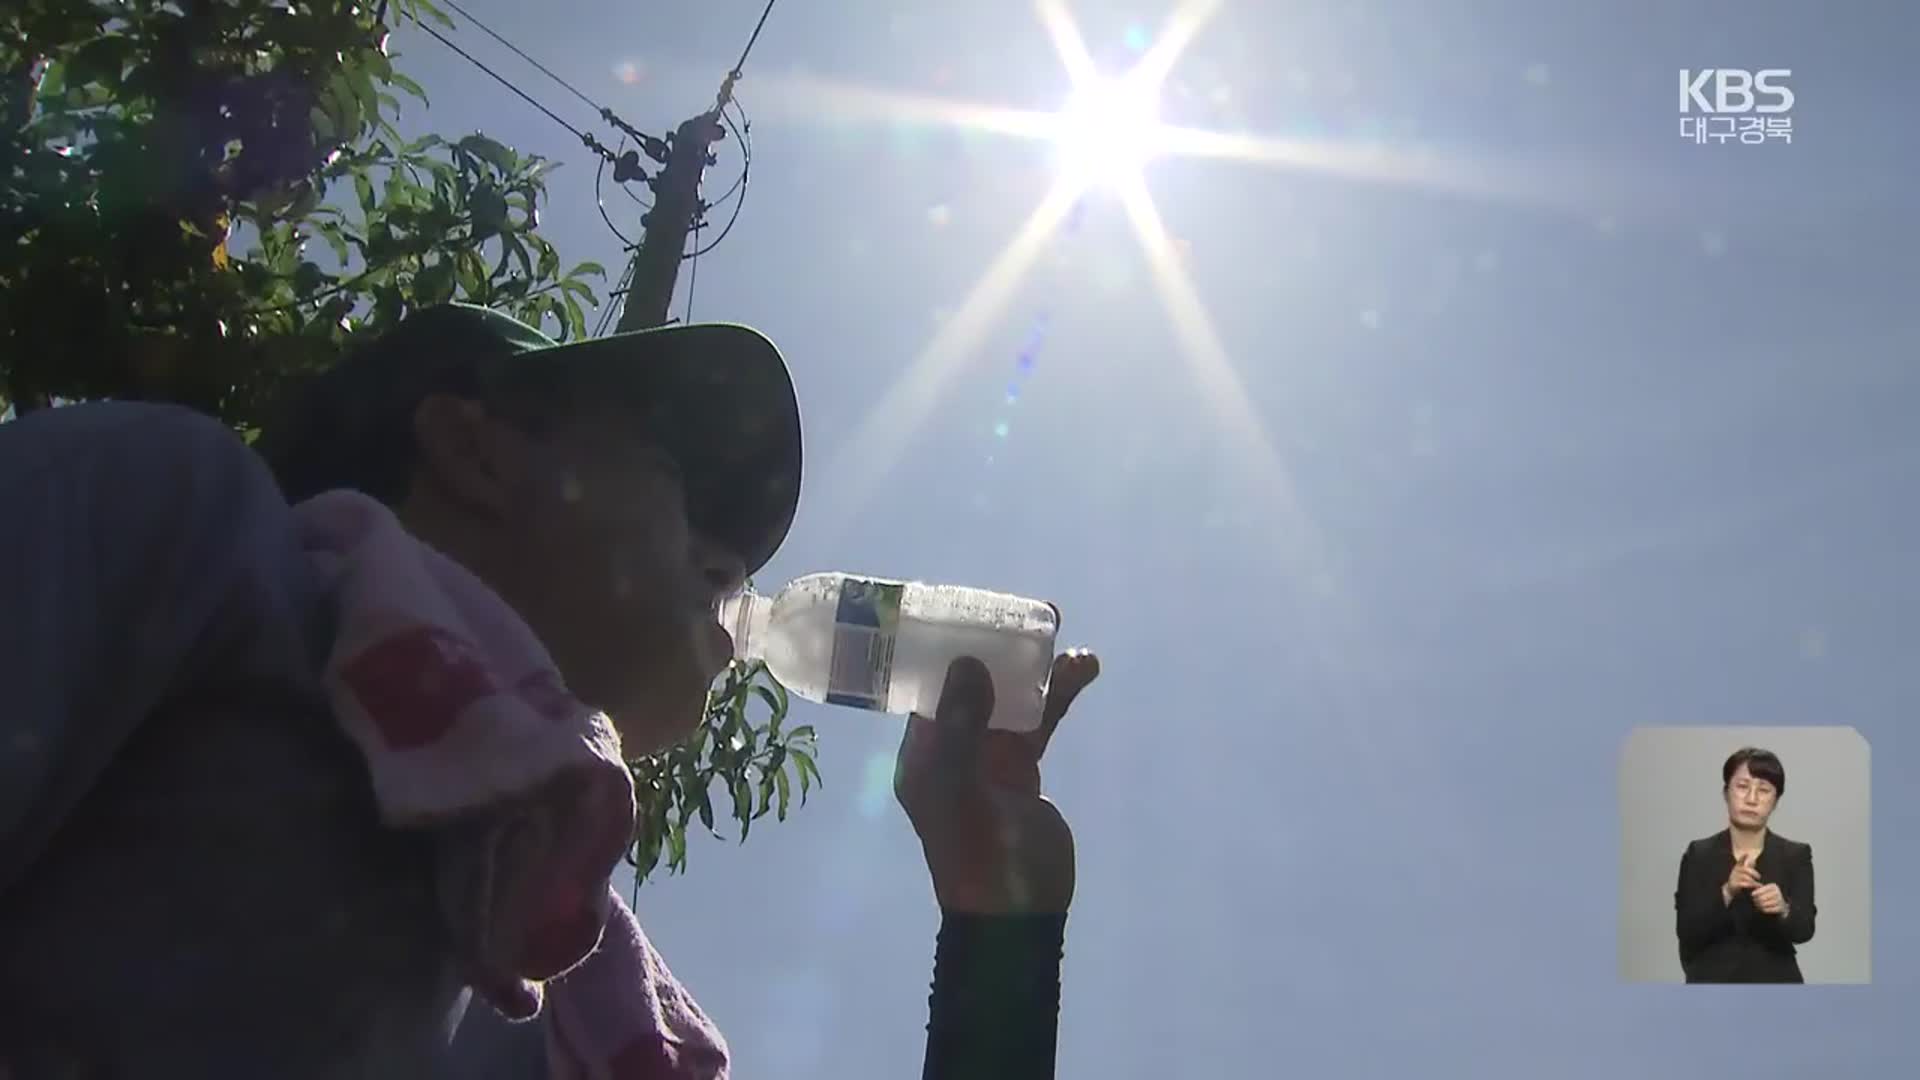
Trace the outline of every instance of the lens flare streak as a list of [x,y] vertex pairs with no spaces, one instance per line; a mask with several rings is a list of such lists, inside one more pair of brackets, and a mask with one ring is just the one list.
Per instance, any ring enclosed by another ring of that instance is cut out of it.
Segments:
[[1070,213],[1079,193],[1066,184],[1056,184],[970,291],[954,315],[943,324],[927,347],[906,367],[833,458],[834,500],[840,505],[829,520],[850,521],[891,466],[892,459],[911,433],[919,429],[958,370],[980,345],[1047,242]]
[[[1045,343],[1053,318],[1051,310],[1043,308],[1036,316],[1032,327],[1015,357],[1014,372],[1007,386],[1004,404],[1009,411],[1018,404],[1022,390],[1037,368],[1038,357]],[[1074,204],[1065,224],[1065,235],[1071,238],[1079,233],[1085,214],[1086,201],[1082,199]],[[993,430],[996,440],[1005,440],[1011,432],[1011,420],[1003,418],[996,423]],[[986,461],[990,465],[994,463],[995,458],[991,453]]]
[[1159,294],[1181,342],[1190,369],[1213,410],[1236,443],[1236,460],[1250,471],[1254,494],[1274,512],[1276,520],[1267,523],[1274,543],[1287,549],[1292,570],[1303,580],[1329,581],[1331,574],[1315,530],[1296,502],[1291,475],[1269,438],[1197,292],[1181,264],[1173,242],[1143,182],[1131,183],[1121,189],[1122,204],[1146,252]]

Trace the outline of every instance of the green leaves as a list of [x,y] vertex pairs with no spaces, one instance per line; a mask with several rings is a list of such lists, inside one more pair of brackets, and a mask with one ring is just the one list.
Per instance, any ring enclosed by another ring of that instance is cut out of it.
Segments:
[[467,300],[485,305],[491,298],[490,282],[485,262],[477,250],[468,249],[460,252],[455,261],[456,281],[460,291]]
[[397,72],[393,72],[388,77],[389,84],[399,88],[423,104],[430,106],[430,100],[424,90],[417,82],[406,76]]
[[325,241],[340,264],[345,265],[351,260],[352,254],[346,232],[340,225],[328,221],[315,226],[315,233]]
[[777,793],[777,814],[778,820],[784,821],[788,814],[790,795],[790,785],[785,771],[775,766],[769,773]]
[[[770,813],[783,822],[792,808],[793,781],[799,781],[801,806],[820,777],[811,755],[815,747],[813,728],[803,725],[781,734],[790,698],[760,663],[733,665],[723,685],[712,693],[703,723],[679,747],[629,763],[640,799],[639,825],[629,859],[639,882],[658,868],[663,857],[669,873],[685,872],[685,827],[696,816],[708,831],[720,836],[712,792],[717,786],[744,843],[754,822]],[[750,713],[765,705],[764,722],[756,723]]]
[[413,280],[413,304],[417,307],[430,307],[445,304],[454,297],[454,263],[452,259],[443,257],[423,267]]
[[460,140],[456,145],[459,151],[489,165],[503,174],[512,175],[521,171],[520,160],[516,153],[497,141],[476,133]]
[[543,279],[556,275],[559,268],[559,256],[552,244],[537,235],[529,233],[526,238],[528,242],[538,254],[538,263],[535,273],[536,277]]
[[[794,749],[791,754],[800,781],[803,805],[812,783],[821,782],[820,772],[810,753]],[[809,733],[809,740],[811,736],[811,729],[806,729]]]
[[301,261],[293,275],[295,292],[302,297],[309,297],[321,289],[327,280],[326,276],[318,265],[310,261]]
[[[565,341],[588,335],[588,313],[602,302],[592,283],[606,274],[598,263],[582,262],[561,274],[558,249],[534,231],[525,210],[545,194],[537,178],[545,159],[517,153],[481,135],[452,142],[430,136],[404,144],[381,139],[348,150],[323,163],[321,175],[350,183],[354,194],[352,203],[314,207],[315,183],[303,184],[299,199],[252,204],[249,219],[263,230],[262,261],[251,287],[276,296],[276,305],[300,312],[302,299],[347,295],[355,302],[338,334],[385,328],[410,310],[458,299],[501,308]],[[284,291],[257,273],[293,274],[284,249],[310,237],[325,243],[335,262],[331,274],[317,284],[306,270]],[[512,164],[514,171],[501,172],[498,163]]]
[[[25,242],[0,246],[0,381],[27,385],[35,397],[129,396],[178,401],[217,413],[243,428],[282,374],[275,335],[340,343],[374,310],[401,311],[414,297],[393,292],[411,280],[402,273],[438,242],[467,235],[457,207],[432,229],[388,219],[381,174],[393,156],[375,147],[395,91],[420,89],[391,68],[373,5],[236,3],[205,5],[33,0],[0,18],[0,71],[27,72],[44,61],[40,81],[11,83],[33,95],[7,110],[17,117],[0,162],[0,215]],[[326,179],[349,179],[362,216],[350,225],[321,204]],[[436,17],[431,3],[407,0],[402,15]],[[312,238],[326,244],[324,266],[302,256]],[[63,320],[35,319],[57,297]]]
[[56,89],[69,91],[97,83],[112,92],[120,89],[127,65],[138,53],[138,42],[119,33],[99,36],[73,52],[63,65],[62,77]]
[[478,240],[488,239],[508,228],[508,207],[505,199],[498,189],[489,184],[483,184],[476,187],[469,195],[467,201],[472,224],[472,236]]

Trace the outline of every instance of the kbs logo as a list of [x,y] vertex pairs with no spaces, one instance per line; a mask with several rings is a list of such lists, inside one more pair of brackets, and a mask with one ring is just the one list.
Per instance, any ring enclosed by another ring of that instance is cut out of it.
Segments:
[[[1774,114],[1789,112],[1795,101],[1794,92],[1783,82],[1792,75],[1791,69],[1766,69],[1755,72],[1739,69],[1703,69],[1691,72],[1683,68],[1680,72],[1680,111],[1683,115],[1693,111],[1710,114],[1745,114],[1751,112]],[[1758,95],[1769,95],[1773,100],[1773,104],[1759,104]]]
[[1743,69],[1682,69],[1679,73],[1680,135],[1701,146],[1712,140],[1723,144],[1737,139],[1741,144],[1758,145],[1769,141],[1792,142],[1792,120],[1787,114],[1795,103],[1795,94],[1785,81],[1793,75],[1790,69],[1764,69],[1756,72]]

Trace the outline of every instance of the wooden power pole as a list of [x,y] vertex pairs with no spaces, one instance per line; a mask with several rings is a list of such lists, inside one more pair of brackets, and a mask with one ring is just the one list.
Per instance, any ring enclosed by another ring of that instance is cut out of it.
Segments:
[[[686,240],[702,210],[700,186],[713,143],[723,138],[719,106],[680,124],[671,140],[665,164],[653,183],[654,204],[644,219],[645,232],[632,257],[632,272],[616,331],[624,332],[666,325],[679,269],[684,256]],[[731,78],[721,98],[723,104],[731,87]]]

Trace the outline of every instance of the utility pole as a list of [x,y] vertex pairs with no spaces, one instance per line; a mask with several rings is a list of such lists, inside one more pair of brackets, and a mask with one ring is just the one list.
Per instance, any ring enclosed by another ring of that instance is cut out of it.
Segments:
[[632,272],[616,331],[623,332],[665,325],[687,239],[702,209],[700,186],[712,144],[725,136],[720,123],[720,110],[730,95],[733,78],[729,76],[719,103],[711,110],[681,123],[670,142],[663,170],[653,179],[654,205],[642,220],[646,230],[632,257]]

